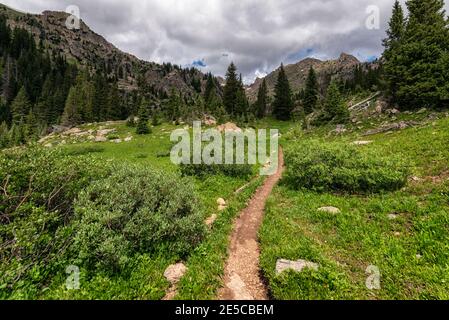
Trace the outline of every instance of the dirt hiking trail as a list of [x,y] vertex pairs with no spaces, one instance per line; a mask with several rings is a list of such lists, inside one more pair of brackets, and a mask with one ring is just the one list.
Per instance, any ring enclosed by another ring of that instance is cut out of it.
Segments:
[[218,297],[219,300],[268,300],[268,292],[266,287],[260,274],[259,262],[260,250],[258,240],[258,231],[261,225],[264,214],[265,204],[273,189],[282,176],[284,169],[284,162],[283,151],[280,147],[279,154],[278,171],[273,175],[268,177],[262,186],[257,190],[247,206],[234,223],[234,229],[230,240],[229,255],[225,268],[224,287],[219,290]]

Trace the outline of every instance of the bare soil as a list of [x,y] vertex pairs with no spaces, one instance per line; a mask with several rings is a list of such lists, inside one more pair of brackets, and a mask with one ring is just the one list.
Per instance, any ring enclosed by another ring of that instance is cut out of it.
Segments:
[[259,261],[260,253],[260,249],[258,239],[258,231],[261,225],[263,219],[266,202],[274,187],[280,179],[284,170],[284,161],[282,149],[279,150],[279,164],[278,171],[273,175],[268,177],[262,186],[258,189],[246,208],[241,213],[234,224],[234,229],[230,240],[229,257],[225,269],[224,287],[219,290],[218,296],[219,300],[268,300],[268,292],[260,273]]

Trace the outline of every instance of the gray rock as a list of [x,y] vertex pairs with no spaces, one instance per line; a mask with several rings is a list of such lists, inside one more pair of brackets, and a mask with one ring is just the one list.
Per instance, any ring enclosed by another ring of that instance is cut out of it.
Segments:
[[303,260],[292,261],[283,259],[281,259],[277,261],[276,266],[276,274],[278,275],[285,271],[290,270],[292,270],[296,272],[301,272],[306,268],[311,269],[317,271],[319,267],[319,265],[315,263],[309,261]]
[[318,211],[323,212],[325,212],[333,214],[337,214],[341,213],[341,210],[338,208],[330,206],[326,207],[322,207],[318,209]]
[[95,142],[105,142],[109,140],[105,137],[103,136],[98,136],[95,138]]
[[174,285],[178,283],[185,274],[187,271],[187,267],[182,263],[176,263],[178,264],[171,265],[168,267],[164,273],[164,277],[169,281],[171,285]]

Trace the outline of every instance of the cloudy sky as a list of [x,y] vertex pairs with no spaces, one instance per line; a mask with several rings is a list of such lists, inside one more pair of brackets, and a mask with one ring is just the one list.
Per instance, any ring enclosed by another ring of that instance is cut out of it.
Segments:
[[[69,5],[79,6],[81,18],[93,29],[122,50],[133,54],[143,59],[158,62],[171,62],[184,66],[194,65],[204,71],[211,71],[217,75],[223,75],[228,64],[232,61],[236,63],[246,82],[251,82],[256,77],[272,71],[282,62],[286,64],[296,62],[308,56],[325,59],[338,57],[341,52],[351,53],[361,60],[371,60],[382,52],[381,40],[385,35],[385,30],[394,0],[126,0],[0,0],[0,2],[23,11],[39,13],[46,9],[65,11]],[[376,22],[373,17],[377,13],[373,6],[378,8],[380,29],[367,28],[367,22],[375,27]]]

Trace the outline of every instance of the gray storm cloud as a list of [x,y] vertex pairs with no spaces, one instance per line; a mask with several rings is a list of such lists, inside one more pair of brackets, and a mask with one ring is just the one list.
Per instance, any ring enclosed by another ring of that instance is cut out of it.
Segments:
[[[81,17],[93,30],[102,35],[122,50],[133,54],[143,59],[158,62],[170,62],[185,66],[190,65],[195,61],[202,61],[206,66],[200,68],[204,71],[210,71],[217,75],[224,75],[228,65],[232,60],[236,63],[246,82],[251,82],[258,75],[273,71],[281,62],[288,64],[309,56],[321,58],[335,58],[342,52],[352,53],[362,60],[381,55],[382,49],[381,43],[394,0],[225,0],[95,0],[2,0],[1,2],[14,8],[29,12],[39,13],[45,10],[65,10],[70,4],[80,7]],[[372,30],[365,27],[368,18],[367,7],[373,5],[379,8],[380,29]]]

